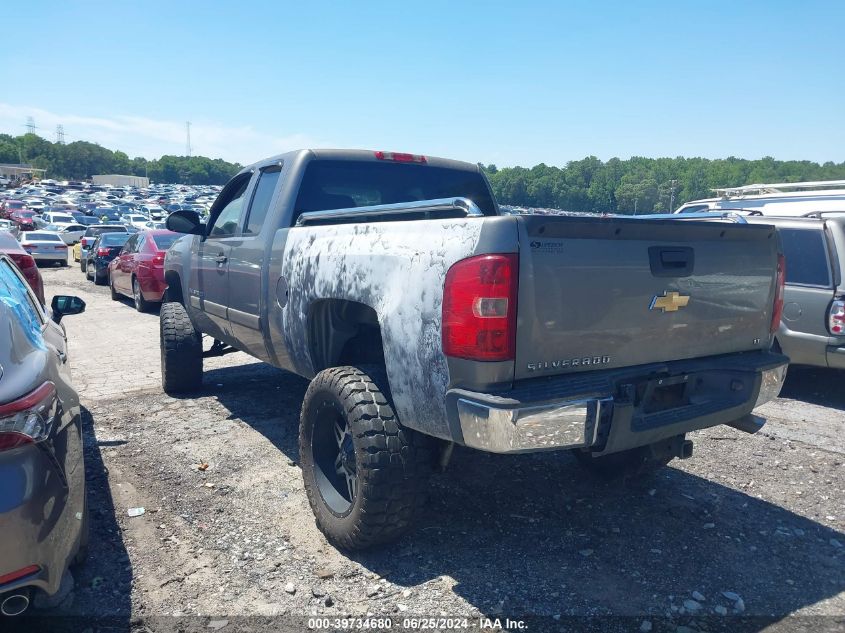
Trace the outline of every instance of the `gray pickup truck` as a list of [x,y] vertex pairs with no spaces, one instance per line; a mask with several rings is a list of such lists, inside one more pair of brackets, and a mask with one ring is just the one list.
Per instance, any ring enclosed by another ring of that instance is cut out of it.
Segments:
[[165,259],[166,299],[160,314],[162,382],[167,393],[187,393],[201,388],[203,357],[238,349],[268,363],[311,379],[300,413],[300,458],[306,491],[321,530],[338,546],[354,550],[395,538],[410,526],[432,466],[445,467],[455,444],[497,453],[573,449],[580,463],[599,473],[634,475],[692,453],[687,432],[723,423],[753,433],[764,423],[751,410],[778,395],[788,359],[770,350],[783,299],[783,270],[777,233],[771,226],[621,217],[508,216],[501,213],[482,172],[476,165],[417,155],[369,151],[301,150],[268,159],[245,168],[223,188],[204,225],[193,211],[177,211],[167,219],[168,228],[187,234],[168,251]]

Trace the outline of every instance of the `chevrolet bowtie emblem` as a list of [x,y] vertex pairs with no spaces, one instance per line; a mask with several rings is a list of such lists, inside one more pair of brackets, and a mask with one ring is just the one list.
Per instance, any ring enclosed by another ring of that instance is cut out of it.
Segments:
[[650,303],[649,310],[659,309],[663,312],[673,312],[688,305],[690,297],[682,295],[677,292],[664,292],[663,296],[654,296]]

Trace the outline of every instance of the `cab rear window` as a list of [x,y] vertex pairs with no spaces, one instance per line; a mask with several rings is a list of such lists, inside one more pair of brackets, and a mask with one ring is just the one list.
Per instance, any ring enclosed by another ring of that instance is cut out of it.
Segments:
[[779,229],[786,261],[786,283],[791,284],[826,287],[832,287],[828,251],[823,232],[819,230],[795,229]]
[[410,202],[441,198],[464,197],[471,199],[486,215],[495,215],[495,207],[491,194],[482,175],[473,171],[404,163],[331,160],[315,160],[308,165],[295,206],[297,216],[302,212]]

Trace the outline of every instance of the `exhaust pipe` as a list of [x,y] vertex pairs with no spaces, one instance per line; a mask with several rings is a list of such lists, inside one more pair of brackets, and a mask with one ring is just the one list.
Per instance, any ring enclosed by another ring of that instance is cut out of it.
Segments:
[[0,614],[11,617],[22,615],[28,609],[30,602],[30,594],[29,589],[21,589],[6,594],[0,598]]
[[753,434],[757,432],[766,424],[766,419],[750,413],[726,425],[750,434]]

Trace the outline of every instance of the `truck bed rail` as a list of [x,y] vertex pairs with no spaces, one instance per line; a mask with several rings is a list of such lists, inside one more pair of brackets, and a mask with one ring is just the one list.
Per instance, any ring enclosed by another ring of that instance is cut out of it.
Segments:
[[425,219],[429,219],[434,215],[452,214],[457,211],[463,212],[466,217],[484,216],[481,210],[471,199],[459,197],[437,199],[400,203],[304,212],[299,215],[295,226],[301,226],[332,222],[337,220],[358,219],[369,217],[400,216],[418,214],[423,214]]

